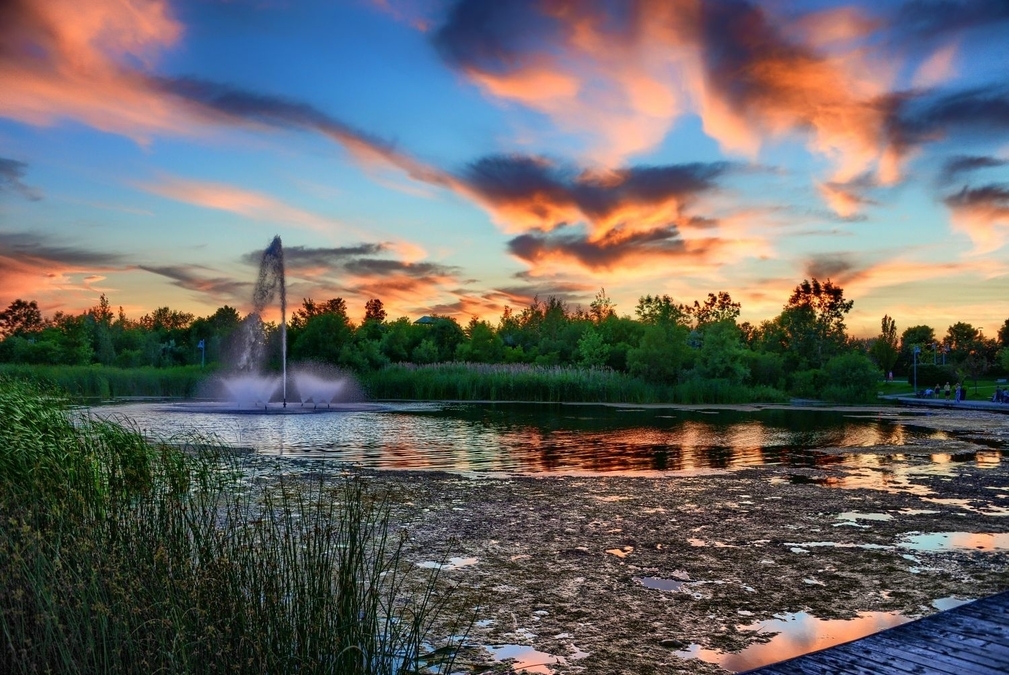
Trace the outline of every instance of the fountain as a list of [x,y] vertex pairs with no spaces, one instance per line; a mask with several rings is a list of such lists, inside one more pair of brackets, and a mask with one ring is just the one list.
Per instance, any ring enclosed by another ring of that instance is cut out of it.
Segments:
[[[262,256],[252,300],[253,309],[242,324],[240,338],[233,355],[231,372],[216,380],[218,395],[241,409],[260,408],[269,412],[271,402],[280,390],[281,410],[287,410],[289,393],[296,395],[303,407],[311,401],[316,409],[323,403],[329,409],[339,395],[342,399],[359,398],[356,385],[351,378],[332,368],[301,365],[294,368],[289,383],[287,358],[286,285],[283,246],[279,235],[274,237]],[[267,308],[279,301],[281,314],[280,331],[281,373],[279,377],[262,372],[266,356],[262,317]]]

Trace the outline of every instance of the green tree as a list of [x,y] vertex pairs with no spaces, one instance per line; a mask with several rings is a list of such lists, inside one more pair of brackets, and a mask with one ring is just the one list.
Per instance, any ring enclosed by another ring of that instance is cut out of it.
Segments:
[[1002,325],[998,330],[997,335],[998,342],[1000,347],[1009,347],[1009,319],[1006,319]]
[[831,357],[843,351],[846,340],[844,317],[853,307],[853,301],[844,299],[843,289],[828,280],[822,283],[813,277],[812,281],[804,280],[794,289],[786,304],[781,317],[789,349],[795,350],[802,361],[819,368]]
[[742,383],[748,374],[748,369],[746,363],[747,351],[743,343],[739,329],[732,318],[725,318],[706,325],[702,334],[702,342],[695,365],[694,370],[700,377],[723,379],[737,384]]
[[427,334],[426,327],[414,324],[408,317],[400,317],[394,321],[387,323],[383,332],[380,345],[383,353],[393,362],[411,362],[413,350],[417,347]]
[[976,349],[977,345],[983,338],[981,330],[966,322],[958,322],[948,327],[947,332],[942,341],[943,345],[948,351],[953,362],[959,364],[965,360],[972,350]]
[[674,383],[678,379],[683,366],[687,360],[689,349],[686,344],[688,330],[685,326],[672,322],[666,321],[649,325],[645,329],[638,346],[628,352],[627,359],[629,371],[634,375],[650,381],[664,383]]
[[683,312],[693,320],[695,326],[700,328],[708,324],[725,321],[735,322],[741,312],[741,304],[733,301],[729,293],[725,292],[709,293],[705,301],[701,303],[695,300],[692,306],[684,307]]
[[27,302],[17,298],[9,305],[7,309],[0,313],[0,337],[5,337],[15,335],[21,336],[33,334],[41,331],[45,325],[43,318],[36,301]]
[[495,332],[492,326],[486,322],[473,317],[464,331],[466,338],[464,342],[460,343],[457,349],[457,358],[462,361],[485,363],[499,362],[503,359],[504,345],[503,341]]
[[364,322],[374,321],[380,324],[385,321],[387,315],[382,301],[377,298],[367,300],[365,307],[366,310],[364,318]]
[[615,306],[607,295],[604,288],[601,288],[590,305],[589,317],[595,324],[599,324],[616,315]]
[[602,334],[594,328],[590,326],[582,335],[577,344],[578,364],[588,367],[600,367],[606,365],[610,354],[610,345],[606,343]]
[[899,355],[899,349],[896,325],[894,320],[885,314],[881,321],[881,332],[872,345],[870,353],[884,373],[889,373],[895,364]]
[[650,325],[662,323],[682,323],[685,317],[682,310],[669,295],[655,296],[648,295],[640,297],[635,312],[642,323]]
[[313,360],[336,365],[340,363],[340,356],[344,347],[352,341],[353,333],[345,314],[326,312],[311,316],[297,332],[289,351],[292,360]]

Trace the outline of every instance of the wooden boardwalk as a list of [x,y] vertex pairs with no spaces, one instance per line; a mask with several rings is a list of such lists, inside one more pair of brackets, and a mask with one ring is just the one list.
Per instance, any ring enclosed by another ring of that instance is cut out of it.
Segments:
[[778,675],[850,673],[856,675],[904,675],[933,673],[951,675],[997,675],[1009,673],[1009,592],[1004,592],[911,622],[850,642],[749,671],[750,675]]

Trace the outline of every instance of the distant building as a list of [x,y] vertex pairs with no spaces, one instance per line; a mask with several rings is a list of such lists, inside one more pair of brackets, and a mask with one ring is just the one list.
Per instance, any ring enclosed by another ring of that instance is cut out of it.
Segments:
[[414,325],[431,325],[437,322],[436,318],[426,315],[414,321]]

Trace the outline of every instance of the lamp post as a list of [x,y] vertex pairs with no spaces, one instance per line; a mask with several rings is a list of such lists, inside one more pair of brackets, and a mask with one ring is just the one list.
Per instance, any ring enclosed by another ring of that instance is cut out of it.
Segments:
[[205,367],[205,340],[201,339],[196,347],[201,350],[201,369]]
[[937,359],[938,347],[937,342],[933,342],[933,365],[937,365]]
[[913,366],[914,394],[916,398],[918,397],[917,380],[917,359],[922,349],[918,346],[915,346],[913,350]]

